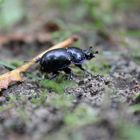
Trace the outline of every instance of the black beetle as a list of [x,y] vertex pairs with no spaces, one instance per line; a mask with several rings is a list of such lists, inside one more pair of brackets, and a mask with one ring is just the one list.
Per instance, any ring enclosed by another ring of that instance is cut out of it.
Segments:
[[69,79],[72,79],[72,74],[73,76],[72,70],[69,68],[70,64],[73,64],[78,67],[83,71],[87,73],[90,73],[82,67],[82,63],[86,60],[91,60],[96,55],[93,55],[98,53],[97,51],[93,52],[91,47],[85,50],[83,50],[79,48],[73,47],[68,47],[70,48],[65,48],[55,49],[48,52],[44,54],[41,58],[36,61],[39,62],[41,67],[41,71],[48,73],[51,73],[52,75],[51,79],[53,79],[58,75],[59,71],[64,71],[67,75],[68,73]]

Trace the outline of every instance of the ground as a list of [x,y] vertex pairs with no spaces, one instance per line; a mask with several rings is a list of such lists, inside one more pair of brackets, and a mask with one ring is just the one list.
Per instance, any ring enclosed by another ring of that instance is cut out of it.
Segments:
[[[44,15],[50,22],[42,20],[37,26],[37,17],[33,18],[32,14],[37,11],[33,8],[33,10],[29,9],[30,15],[33,19],[31,23],[19,23],[17,27],[12,27],[12,31],[8,31],[3,34],[6,34],[17,33],[31,34],[32,41],[28,41],[27,37],[23,37],[21,42],[15,39],[10,41],[10,39],[0,46],[0,58],[1,62],[0,69],[0,74],[2,74],[21,65],[35,56],[40,52],[50,47],[54,44],[68,37],[73,34],[79,35],[80,39],[79,43],[74,45],[84,49],[91,45],[95,45],[95,50],[99,50],[99,54],[92,60],[84,63],[84,67],[90,71],[93,75],[84,75],[84,73],[72,65],[71,67],[75,75],[74,80],[70,81],[64,73],[62,73],[54,80],[49,80],[49,76],[40,72],[40,66],[37,64],[32,67],[29,71],[23,74],[24,80],[23,82],[15,83],[4,90],[1,90],[0,95],[0,140],[16,140],[20,139],[27,140],[33,139],[34,140],[53,140],[57,139],[66,140],[133,140],[139,140],[140,122],[140,61],[139,36],[135,33],[139,29],[138,10],[128,15],[127,11],[123,13],[123,20],[113,19],[114,22],[104,27],[92,27],[91,23],[92,19],[85,14],[85,18],[80,15],[74,15],[73,18],[68,18],[73,14],[72,10],[66,12],[66,15],[61,13],[57,8],[49,11],[52,14]],[[49,40],[37,39],[33,35],[39,33],[44,34],[44,29],[48,36]],[[83,22],[87,21],[88,26],[83,23],[84,28],[80,26],[80,21],[75,20],[76,16]],[[52,20],[52,17],[58,17],[63,21]],[[76,7],[74,7],[74,11],[77,11]],[[125,28],[125,32],[121,30]],[[78,5],[79,7],[84,5]]]

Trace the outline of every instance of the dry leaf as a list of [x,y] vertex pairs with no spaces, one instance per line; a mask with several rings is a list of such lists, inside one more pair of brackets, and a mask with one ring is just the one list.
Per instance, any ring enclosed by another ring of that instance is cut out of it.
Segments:
[[38,33],[34,34],[20,34],[4,35],[6,36],[2,35],[0,37],[0,44],[1,46],[8,43],[12,42],[16,43],[20,42],[27,43],[32,43],[36,42],[41,43],[52,42],[52,39],[50,34],[46,33]]
[[35,65],[36,60],[40,58],[42,55],[48,51],[59,48],[63,48],[67,47],[72,44],[78,39],[77,36],[72,36],[74,37],[71,37],[64,41],[60,43],[55,45],[49,49],[48,49],[37,56],[27,63],[12,71],[6,73],[2,75],[0,75],[0,89],[4,89],[8,88],[8,86],[14,82],[23,81],[23,78],[21,77],[21,73],[26,72],[34,63]]

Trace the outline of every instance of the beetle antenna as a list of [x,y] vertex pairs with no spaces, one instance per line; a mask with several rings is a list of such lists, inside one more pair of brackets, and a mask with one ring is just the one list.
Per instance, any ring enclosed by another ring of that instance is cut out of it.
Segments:
[[[93,49],[93,46],[90,46],[88,50],[90,53]],[[99,52],[97,50],[92,52],[95,54],[98,54]]]
[[98,54],[98,51],[94,51],[93,48],[93,46],[91,46],[86,50],[89,52],[91,52],[95,54]]
[[88,50],[89,52],[92,51],[93,47],[94,46],[90,46]]

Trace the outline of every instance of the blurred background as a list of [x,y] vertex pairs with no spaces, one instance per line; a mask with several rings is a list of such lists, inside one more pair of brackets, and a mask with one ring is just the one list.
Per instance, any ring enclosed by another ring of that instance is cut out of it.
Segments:
[[[7,27],[10,28],[15,25],[18,24],[22,24],[34,22],[49,21],[49,20],[58,21],[64,23],[72,23],[77,25],[80,24],[79,26],[84,26],[85,24],[89,24],[94,27],[97,28],[114,25],[114,26],[118,26],[122,24],[126,25],[127,28],[137,28],[139,24],[137,23],[139,19],[139,8],[140,4],[138,0],[132,0],[134,1],[126,0],[89,0],[66,0],[68,1],[62,0],[57,1],[55,0],[39,0],[41,1],[33,0],[28,1],[26,0],[11,0],[9,1],[5,0],[1,0],[0,5],[1,3],[0,12],[0,22],[1,28]],[[135,25],[137,27],[131,27]],[[133,24],[131,23],[134,22]]]
[[[41,0],[40,1],[36,0],[1,0],[0,3],[0,44],[14,44],[11,48],[17,51],[14,55],[17,54],[16,56],[23,54],[22,59],[28,59],[36,55],[39,50],[43,51],[46,45],[50,46],[55,43],[61,41],[70,36],[74,34],[79,35],[81,39],[75,46],[82,48],[86,48],[91,45],[93,45],[100,50],[104,50],[104,54],[109,56],[114,55],[111,51],[116,52],[128,54],[135,58],[139,58],[140,30],[140,4],[139,0],[100,0]],[[23,44],[21,43],[26,42],[30,46],[37,46],[38,50],[31,47],[31,50],[29,54],[26,50],[22,49],[22,54],[18,48],[18,43]],[[8,59],[2,55],[11,55],[1,48],[0,59]]]
[[[39,0],[41,1],[33,0],[28,1],[26,0],[0,0],[0,27],[1,33],[14,32],[22,32],[24,29],[27,32],[40,30],[41,25],[47,26],[47,23],[51,24],[51,23],[55,24],[58,28],[53,30],[62,29],[58,31],[60,36],[65,36],[74,32],[83,32],[83,35],[88,29],[89,33],[93,30],[97,30],[104,33],[108,32],[113,35],[115,31],[115,33],[121,35],[125,34],[139,37],[140,20],[139,15],[139,10],[140,4],[139,0],[109,0],[62,0]],[[59,32],[64,31],[63,35]]]
[[[16,33],[21,34],[30,34],[40,32],[47,32],[55,41],[59,41],[73,34],[77,34],[81,36],[81,39],[79,44],[82,48],[91,45],[103,45],[103,49],[110,49],[110,47],[116,50],[121,46],[138,46],[139,41],[136,39],[140,37],[140,9],[139,11],[140,4],[139,0],[105,0],[58,0],[60,1],[54,0],[39,0],[41,1],[33,0],[28,1],[26,0],[0,0],[0,33],[1,35],[9,33],[14,34]],[[121,41],[121,45],[119,44]]]

